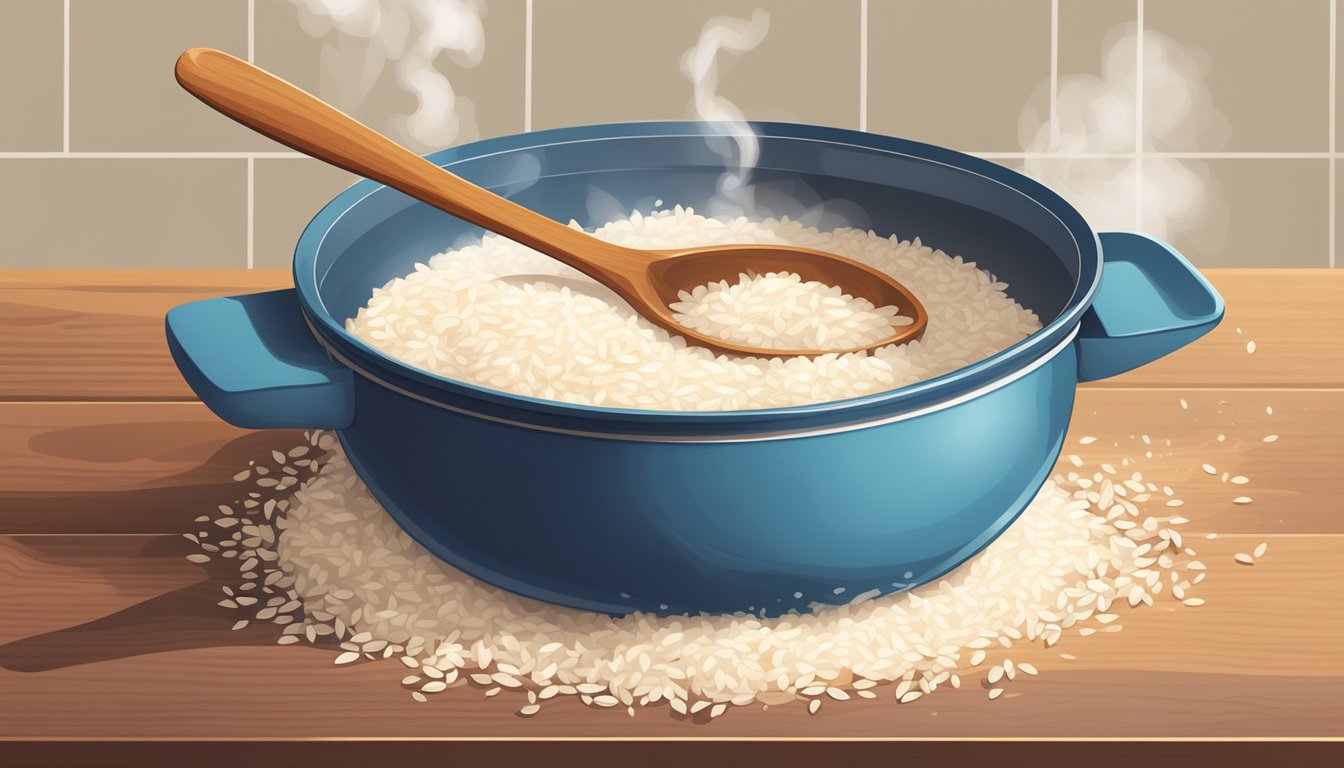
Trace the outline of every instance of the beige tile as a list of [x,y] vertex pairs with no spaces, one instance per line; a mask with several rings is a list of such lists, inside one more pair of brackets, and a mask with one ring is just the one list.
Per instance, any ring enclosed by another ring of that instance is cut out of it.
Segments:
[[1221,159],[1190,163],[1190,167],[1206,172],[1207,210],[1201,220],[1169,235],[1167,239],[1198,267],[1325,267],[1328,263],[1328,159]]
[[259,159],[254,162],[254,267],[291,267],[295,246],[304,228],[322,207],[340,192],[359,179],[351,174],[309,158]]
[[[1061,96],[1058,101],[1061,130],[1066,131],[1077,125],[1087,146],[1082,149],[1112,152],[1126,152],[1134,150],[1133,110],[1137,99],[1132,83],[1136,60],[1134,38],[1137,7],[1135,0],[1060,0],[1058,67]],[[1103,139],[1096,123],[1105,119],[1094,113],[1102,94],[1119,99],[1123,110],[1111,118],[1123,121],[1122,125],[1107,124]],[[1128,50],[1120,50],[1116,46],[1128,46]]]
[[[1329,0],[1146,0],[1144,29],[1162,33],[1200,51],[1207,66],[1206,83],[1213,106],[1225,116],[1230,131],[1221,137],[1218,130],[1183,130],[1165,138],[1149,136],[1148,146],[1161,151],[1326,151],[1328,140],[1328,58]],[[1145,112],[1153,116],[1171,107],[1158,102],[1151,88],[1146,91]],[[1207,115],[1195,115],[1186,122],[1207,122]]]
[[4,232],[0,256],[0,267],[146,268],[155,267],[244,267],[246,262],[246,160],[237,159],[63,159],[0,159],[0,232]]
[[[1122,35],[1133,35],[1137,14],[1137,3],[1133,0],[1059,0],[1059,43],[1058,64],[1061,77],[1080,74],[1098,76],[1102,74],[1103,56]],[[1130,75],[1133,70],[1133,57],[1127,60]]]
[[0,7],[0,97],[0,113],[5,115],[0,121],[0,151],[59,151],[62,145],[63,101],[63,10],[61,0],[6,0]]
[[[306,20],[310,30],[306,31],[299,10],[287,0],[258,0],[256,10],[256,62],[306,89],[311,90],[361,120],[425,152],[442,146],[417,141],[402,128],[404,117],[417,109],[417,97],[398,84],[396,69],[381,56],[365,58],[370,46]],[[485,40],[482,59],[476,66],[466,66],[446,53],[434,61],[435,69],[449,78],[456,96],[462,122],[454,144],[522,131],[524,122],[525,0],[489,0],[480,4]],[[367,77],[368,87],[358,85]]]
[[616,121],[693,118],[692,85],[679,69],[682,53],[695,45],[706,22],[717,15],[748,19],[757,6],[770,14],[768,31],[758,47],[737,57],[721,52],[718,93],[735,103],[747,118],[856,127],[858,118],[859,0],[644,0],[635,3],[628,0],[537,0],[534,13],[534,128]]
[[870,130],[969,151],[1013,151],[1022,148],[1018,133],[1019,117],[1025,105],[1044,116],[1049,106],[1048,82],[1050,70],[1050,0],[886,0],[870,4],[868,92]]
[[1334,161],[1335,208],[1333,212],[1334,232],[1334,258],[1333,265],[1338,268],[1344,268],[1344,160],[1338,159]]
[[1050,188],[1069,202],[1081,213],[1095,231],[1129,231],[1137,229],[1137,210],[1134,191],[1135,163],[1128,159],[1107,159],[1045,158],[1033,157],[1024,161],[1021,171]]
[[247,56],[247,1],[237,0],[71,0],[71,150],[79,151],[235,151],[284,149],[211,110],[181,89],[173,77],[174,62],[183,50],[193,47],[214,47],[238,56]]

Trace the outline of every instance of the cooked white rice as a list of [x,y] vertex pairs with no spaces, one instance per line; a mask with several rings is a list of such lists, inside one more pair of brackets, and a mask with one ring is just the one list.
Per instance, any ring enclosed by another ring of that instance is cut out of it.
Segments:
[[[741,243],[784,243],[828,251],[878,267],[906,285],[925,306],[930,320],[921,340],[864,353],[780,359],[718,357],[656,327],[581,273],[502,237],[488,236],[479,244],[437,255],[411,273],[375,290],[369,303],[347,322],[348,331],[390,356],[443,376],[517,394],[579,404],[675,411],[733,410],[790,406],[836,400],[893,389],[958,369],[996,353],[1042,328],[1038,317],[1005,295],[1006,285],[975,265],[922,244],[851,228],[822,232],[790,220],[709,219],[680,207],[612,222],[595,231],[598,238],[635,247],[654,248]],[[822,341],[855,333],[848,314],[799,334]],[[748,336],[764,335],[770,326],[755,322]]]
[[329,433],[315,433],[309,441],[237,475],[250,491],[245,501],[200,518],[201,531],[187,536],[209,557],[231,557],[241,574],[225,586],[221,604],[244,613],[235,629],[257,620],[282,624],[280,643],[314,642],[332,646],[337,664],[398,657],[405,668],[387,673],[398,676],[414,700],[467,684],[489,695],[503,691],[519,696],[520,714],[531,715],[552,696],[572,695],[595,707],[634,708],[666,702],[673,713],[721,716],[730,706],[805,701],[812,712],[824,702],[881,696],[906,704],[971,676],[985,679],[996,699],[1018,674],[1035,675],[1035,665],[1011,662],[1010,650],[1021,645],[1052,646],[1068,633],[1120,632],[1120,613],[1147,604],[1203,604],[1189,594],[1207,573],[1179,529],[1185,518],[1164,516],[1171,490],[1115,470],[1071,472],[1048,482],[1018,521],[991,546],[942,580],[905,593],[773,619],[746,616],[611,617],[534,602],[477,582],[436,559],[403,532],[368,493]]
[[897,327],[912,324],[913,318],[899,316],[897,308],[892,306],[878,308],[869,300],[843,293],[841,288],[814,281],[804,281],[797,273],[781,272],[752,276],[740,274],[737,282],[730,285],[725,279],[679,292],[680,301],[670,304],[676,320],[691,330],[739,344],[764,349],[796,349],[815,350],[850,349],[878,342],[893,335]]

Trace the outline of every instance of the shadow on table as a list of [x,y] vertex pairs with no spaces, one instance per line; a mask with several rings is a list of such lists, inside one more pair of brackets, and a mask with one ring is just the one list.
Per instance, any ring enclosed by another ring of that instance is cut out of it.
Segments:
[[[294,435],[282,432],[248,434],[229,442],[195,468],[170,480],[177,487],[94,494],[58,494],[24,514],[37,521],[44,504],[66,521],[62,532],[77,531],[73,536],[10,536],[0,559],[13,564],[10,575],[0,574],[12,610],[51,614],[63,611],[78,619],[100,611],[110,602],[123,606],[126,595],[162,592],[88,621],[0,644],[0,668],[27,673],[160,652],[209,647],[273,645],[279,629],[266,621],[233,631],[234,622],[251,614],[217,605],[226,596],[220,588],[240,581],[236,560],[214,557],[206,564],[194,564],[184,558],[199,549],[181,535],[201,528],[193,519],[234,501],[246,491],[243,486],[228,479],[250,459],[269,454],[270,449],[298,444]],[[143,535],[104,535],[109,528],[132,534],[140,525],[117,524],[117,516],[142,514],[147,507],[152,513]],[[72,510],[91,524],[69,526]]]
[[[189,470],[156,479],[153,487],[111,491],[0,492],[0,508],[4,509],[5,532],[12,535],[33,534],[162,533],[166,531],[186,531],[193,518],[231,500],[240,488],[231,478],[251,460],[268,455],[272,449],[291,447],[303,441],[301,430],[273,430],[247,433],[222,443],[210,453],[197,437],[201,424],[190,422],[143,425],[156,430],[165,453],[147,452],[141,458],[195,462]],[[96,425],[50,431],[36,437],[28,447],[36,455],[98,462],[124,460],[131,448],[109,444],[111,438]],[[124,441],[126,432],[119,424],[113,434]],[[103,454],[92,454],[89,445],[102,445]]]
[[[210,576],[87,622],[13,641],[0,646],[0,667],[14,671],[33,672],[160,652],[208,647],[274,644],[278,628],[271,624],[251,625],[240,631],[230,631],[238,617],[216,603],[224,597],[220,586],[237,581],[237,570],[230,574],[220,567],[217,579]],[[176,536],[163,535],[144,542],[143,558],[170,558],[181,563],[177,575],[204,569],[183,559],[192,551],[192,545]],[[51,552],[46,541],[35,544],[24,543],[29,555],[40,558],[56,555],[50,562],[57,563],[66,555]]]

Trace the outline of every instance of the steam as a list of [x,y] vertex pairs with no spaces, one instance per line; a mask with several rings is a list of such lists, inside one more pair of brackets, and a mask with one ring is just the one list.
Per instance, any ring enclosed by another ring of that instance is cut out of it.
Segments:
[[473,104],[456,93],[448,77],[436,68],[436,59],[447,53],[457,65],[469,67],[479,65],[484,53],[484,32],[480,0],[289,0],[300,9],[300,24],[306,34],[323,39],[319,95],[346,111],[356,111],[390,65],[399,86],[417,100],[415,111],[394,118],[394,128],[403,140],[434,149],[448,145],[465,133],[470,137],[476,130]]
[[711,148],[736,166],[736,171],[725,173],[719,180],[720,192],[730,197],[745,184],[759,157],[759,142],[739,108],[730,100],[717,93],[719,56],[722,51],[738,56],[756,48],[764,38],[769,28],[769,13],[757,7],[749,19],[729,17],[713,17],[706,22],[695,45],[684,53],[681,59],[681,71],[691,81],[693,88],[692,109],[699,120],[717,122],[716,130],[730,142],[711,141]]
[[[1136,65],[1138,42],[1133,24],[1113,29],[1103,53],[1102,76],[1074,75],[1060,78],[1054,122],[1025,107],[1019,122],[1019,134],[1026,156],[1024,172],[1049,186],[1073,203],[1096,230],[1139,228],[1165,240],[1196,228],[1209,221],[1226,217],[1218,191],[1203,162],[1166,156],[1135,156],[1138,91]],[[1143,41],[1143,144],[1145,152],[1175,146],[1187,146],[1197,138],[1204,147],[1227,141],[1227,122],[1213,105],[1203,80],[1208,72],[1201,53],[1155,31],[1145,31]],[[1110,160],[1069,159],[1077,154],[1117,156]]]

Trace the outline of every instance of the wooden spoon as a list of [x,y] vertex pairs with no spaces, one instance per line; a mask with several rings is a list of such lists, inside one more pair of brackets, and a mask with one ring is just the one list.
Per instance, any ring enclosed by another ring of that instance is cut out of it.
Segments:
[[[181,54],[174,73],[182,87],[218,111],[256,131],[308,155],[386,185],[451,214],[548,255],[608,286],[645,319],[693,343],[721,354],[769,357],[809,356],[863,351],[920,338],[927,323],[927,312],[907,288],[884,273],[858,262],[825,252],[788,246],[748,244],[669,250],[640,250],[608,243],[560,223],[470,183],[419,156],[299,88],[255,66],[217,50],[196,47]],[[862,347],[827,350],[761,349],[735,344],[680,325],[668,305],[678,301],[678,292],[723,279],[735,282],[738,275],[786,271],[841,289],[851,295],[868,299],[877,307],[892,306],[915,322],[895,329],[890,337]]]

